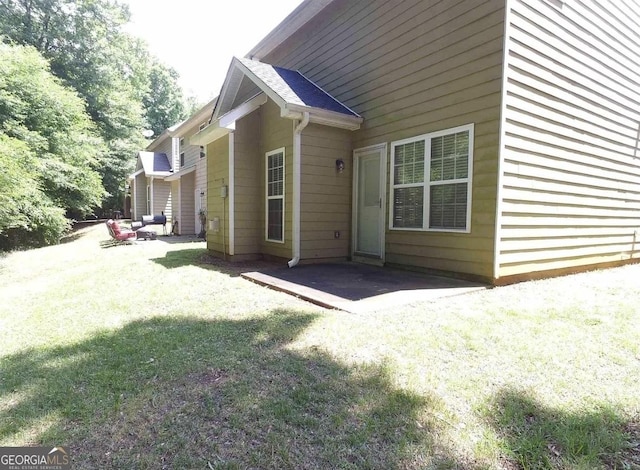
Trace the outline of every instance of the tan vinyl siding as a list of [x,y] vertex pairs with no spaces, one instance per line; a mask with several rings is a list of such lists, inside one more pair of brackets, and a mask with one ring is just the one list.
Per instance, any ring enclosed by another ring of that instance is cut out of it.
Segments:
[[169,223],[172,219],[171,204],[171,183],[160,179],[155,178],[152,180],[153,190],[153,196],[152,215],[160,215],[163,211]]
[[[194,125],[186,129],[176,138],[177,140],[184,139],[184,143],[181,148],[181,152],[185,154],[184,161],[184,165],[178,169],[182,170],[196,169],[192,172],[181,176],[182,183],[181,198],[181,216],[182,220],[180,229],[180,233],[185,234],[196,234],[199,227],[197,220],[196,205],[200,205],[206,212],[207,208],[207,199],[206,194],[207,184],[207,177],[206,158],[200,158],[201,149],[199,145],[189,145],[189,139],[199,131],[198,125]],[[205,191],[205,196],[202,197],[199,195],[200,191]],[[179,154],[176,160],[179,168]]]
[[640,115],[640,2],[594,1],[567,1],[560,8],[546,0],[519,0],[511,2],[505,123],[504,128],[504,160],[502,168],[501,218],[498,251],[498,276],[503,277],[639,259],[637,232],[640,228],[640,154],[638,148]]
[[[208,190],[207,185],[207,157],[200,158],[196,164],[195,179],[195,186],[200,192],[204,192],[204,196],[200,196],[199,204],[201,209],[206,213],[207,211]],[[194,212],[194,218],[195,218],[199,216]],[[194,219],[194,225],[197,220]],[[205,231],[208,228],[204,227]]]
[[491,271],[493,260],[493,236],[495,232],[494,220],[495,210],[495,194],[497,167],[497,144],[496,123],[492,122],[485,125],[475,125],[474,160],[472,187],[471,233],[414,232],[398,230],[388,230],[386,237],[386,261],[393,264],[416,266],[446,271],[466,273],[487,278],[491,277]]
[[[180,198],[179,194],[180,190],[180,181],[171,181],[171,206],[172,222],[176,220],[180,221],[180,208],[179,206]],[[178,226],[178,230],[182,229]]]
[[[294,121],[280,117],[280,109],[273,101],[269,100],[261,108],[262,150],[260,158],[260,186],[261,202],[260,215],[261,227],[260,240],[261,252],[267,255],[284,258],[292,258],[292,219],[293,197],[293,131]],[[284,243],[266,241],[265,225],[266,211],[265,175],[266,153],[281,148],[285,148],[285,187],[284,210],[285,214],[284,221]]]
[[207,224],[215,218],[219,218],[219,231],[217,232],[207,227],[207,248],[217,253],[224,253],[228,248],[229,239],[228,235],[228,208],[227,204],[228,200],[220,197],[220,189],[223,184],[228,184],[229,166],[229,136],[225,136],[207,145],[208,164],[207,167]]
[[234,255],[258,255],[262,238],[264,238],[264,231],[262,222],[264,209],[263,199],[264,175],[260,170],[262,161],[264,157],[260,143],[261,115],[261,110],[257,110],[237,122],[234,135],[235,173],[235,198],[234,211],[235,215],[234,250]]
[[144,174],[140,174],[135,177],[134,184],[135,188],[132,197],[135,201],[135,206],[134,204],[132,208],[133,214],[133,219],[138,220],[146,213],[147,209],[147,190],[148,180]]
[[166,154],[170,163],[172,160],[172,138],[168,137],[162,141],[158,146],[154,148],[153,152],[156,153],[162,153]]
[[[206,191],[207,185],[207,158],[200,158],[196,166],[195,177],[195,181],[196,187]],[[204,207],[206,207],[206,198],[203,202]]]
[[[182,151],[185,155],[185,165],[181,168],[190,168],[196,165],[199,159],[200,147],[196,145],[187,145],[185,144],[182,149]],[[185,141],[188,141],[188,138],[185,138]]]
[[181,177],[180,194],[181,192],[181,222],[180,233],[186,235],[196,234],[195,221],[195,203],[194,199],[195,185],[195,171]]
[[437,2],[418,0],[393,1],[379,0],[360,2],[336,0],[300,32],[293,36],[262,61],[298,70],[364,117],[362,128],[352,133],[353,149],[412,137],[468,124],[475,123],[475,143],[473,168],[471,233],[406,232],[386,229],[386,262],[467,273],[488,278],[492,276],[494,244],[504,22],[504,1],[460,1],[448,0]]
[[[330,127],[311,124],[302,133],[301,147],[302,163],[301,185],[304,190],[301,196],[301,260],[317,260],[337,258],[346,259],[349,255],[349,244],[351,228],[351,193],[352,177],[351,132]],[[336,170],[336,159],[342,159],[345,163],[345,170],[339,174]],[[335,232],[339,232],[339,238],[335,239]]]

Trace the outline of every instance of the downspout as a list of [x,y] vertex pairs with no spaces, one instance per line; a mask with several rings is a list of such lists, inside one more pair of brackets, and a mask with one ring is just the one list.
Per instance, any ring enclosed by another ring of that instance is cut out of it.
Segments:
[[300,243],[301,233],[300,235],[301,227],[300,221],[301,209],[301,132],[305,129],[309,122],[309,112],[304,112],[302,120],[294,130],[293,141],[293,201],[292,224],[292,246],[293,257],[288,263],[289,268],[295,267],[300,262],[301,248]]
[[137,176],[135,176],[133,182],[133,208],[132,221],[137,220],[138,211],[137,208],[137,187],[138,185]]

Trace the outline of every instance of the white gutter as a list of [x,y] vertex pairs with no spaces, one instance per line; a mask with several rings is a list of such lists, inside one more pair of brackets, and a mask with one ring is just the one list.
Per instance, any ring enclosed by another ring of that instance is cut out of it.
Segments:
[[293,257],[288,263],[289,268],[295,267],[300,262],[301,248],[300,243],[301,233],[300,235],[301,227],[300,221],[301,207],[301,134],[309,123],[310,116],[308,112],[304,112],[302,120],[294,130],[293,141],[293,203],[292,226],[292,246]]

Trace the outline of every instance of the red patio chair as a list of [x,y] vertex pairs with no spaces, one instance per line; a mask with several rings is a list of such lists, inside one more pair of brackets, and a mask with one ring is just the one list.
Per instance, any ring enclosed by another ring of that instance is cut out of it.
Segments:
[[136,232],[126,229],[122,229],[117,222],[110,218],[106,223],[110,234],[112,238],[118,241],[127,241],[131,239],[136,239]]

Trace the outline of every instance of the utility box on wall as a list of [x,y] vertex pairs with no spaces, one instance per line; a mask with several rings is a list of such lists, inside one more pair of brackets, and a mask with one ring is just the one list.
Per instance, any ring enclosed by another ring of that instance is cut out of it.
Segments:
[[220,231],[220,221],[219,217],[214,217],[213,219],[209,221],[209,229],[214,232],[216,232],[216,233]]

